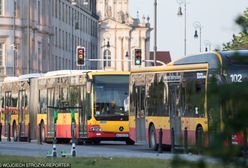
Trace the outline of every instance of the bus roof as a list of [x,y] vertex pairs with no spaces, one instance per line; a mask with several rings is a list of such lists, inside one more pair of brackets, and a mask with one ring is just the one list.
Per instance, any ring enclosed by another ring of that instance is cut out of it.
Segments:
[[190,55],[179,59],[168,64],[169,65],[180,65],[195,64],[208,63],[209,67],[209,69],[218,69],[222,64],[222,59],[220,55],[216,52],[205,52],[203,53],[196,54],[194,55]]
[[37,78],[43,76],[43,74],[41,73],[34,73],[30,74],[25,74],[18,77],[19,80],[24,80],[33,78]]
[[247,56],[248,56],[248,50],[230,50],[228,51],[221,51],[220,54],[225,57],[229,57],[234,55]]
[[109,71],[99,70],[60,70],[56,71],[52,71],[48,72],[45,74],[44,73],[44,77],[48,77],[52,76],[50,77],[56,76],[71,75],[75,75],[87,73],[91,73],[91,72],[95,73],[104,72],[102,73],[106,72],[110,72]]
[[93,72],[95,71],[90,72],[91,75],[128,75],[131,73],[128,71],[115,71],[111,70],[113,71],[97,71]]
[[11,82],[18,81],[19,78],[17,77],[5,77],[3,81],[4,82]]
[[89,70],[83,71],[85,70],[59,70],[57,71],[50,71],[44,74],[44,77],[56,76],[67,75],[80,74],[88,71]]
[[137,69],[132,70],[131,73],[149,72],[154,72],[171,71],[185,70],[202,69],[208,69],[208,64],[206,63],[200,63],[200,64],[184,65],[175,65],[171,64],[166,66],[148,67]]

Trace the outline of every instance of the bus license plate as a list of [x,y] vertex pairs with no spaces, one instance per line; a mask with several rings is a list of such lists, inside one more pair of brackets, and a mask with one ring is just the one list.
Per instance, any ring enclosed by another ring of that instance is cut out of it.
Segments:
[[128,137],[128,134],[116,134],[116,137]]

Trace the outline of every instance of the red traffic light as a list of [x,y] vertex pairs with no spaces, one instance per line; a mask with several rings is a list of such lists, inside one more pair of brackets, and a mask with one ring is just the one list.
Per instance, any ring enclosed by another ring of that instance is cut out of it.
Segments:
[[77,54],[76,52],[77,60],[77,65],[80,66],[84,66],[85,64],[85,48],[83,47],[78,46],[77,49]]

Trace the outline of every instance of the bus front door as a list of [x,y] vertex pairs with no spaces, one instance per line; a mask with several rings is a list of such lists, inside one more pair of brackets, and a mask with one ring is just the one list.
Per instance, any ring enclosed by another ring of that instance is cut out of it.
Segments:
[[48,105],[47,118],[47,122],[48,120],[47,125],[48,123],[47,127],[48,131],[47,129],[48,133],[47,131],[47,136],[50,138],[54,136],[54,110],[55,94],[55,89],[53,88],[49,88],[47,91],[47,101]]
[[19,116],[19,139],[20,139],[25,136],[25,125],[24,120],[25,110],[27,110],[26,108],[27,102],[27,98],[25,90],[21,90],[20,92],[19,90],[19,96],[18,101],[19,99],[19,106],[18,104],[19,110],[19,114],[18,112]]
[[82,108],[80,108],[79,113],[79,138],[87,138],[88,136],[88,129],[87,127],[88,115],[90,112],[90,96],[87,94],[86,89],[84,86],[81,89],[81,93],[82,97],[81,95]]
[[169,105],[170,115],[170,119],[171,137],[173,132],[174,134],[174,144],[177,145],[181,145],[181,122],[180,105],[180,88],[179,84],[175,83],[169,85]]
[[145,117],[145,86],[138,86],[136,87],[135,88],[135,97],[136,103],[135,111],[136,129],[136,142],[139,143],[145,143],[146,141],[146,134]]

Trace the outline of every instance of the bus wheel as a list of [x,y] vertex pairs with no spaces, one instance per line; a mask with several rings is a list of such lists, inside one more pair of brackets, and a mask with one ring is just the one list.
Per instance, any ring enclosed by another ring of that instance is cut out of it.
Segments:
[[101,142],[101,140],[96,140],[98,139],[92,141],[93,145],[99,145]]
[[13,140],[16,141],[17,141],[17,127],[15,121],[13,124]]
[[41,129],[39,130],[41,131],[40,134],[41,138],[40,136],[41,142],[45,142],[45,128],[43,120],[40,125]]
[[86,140],[85,139],[84,144],[88,145],[92,144],[92,141],[90,140]]
[[126,145],[134,145],[135,143],[133,140],[129,139],[126,140]]
[[156,142],[156,131],[153,125],[152,125],[149,130],[149,146],[152,150],[156,151],[158,148],[158,146]]
[[203,128],[200,126],[198,126],[196,130],[196,145],[198,146],[202,146],[203,144],[203,139],[204,137],[203,132]]

